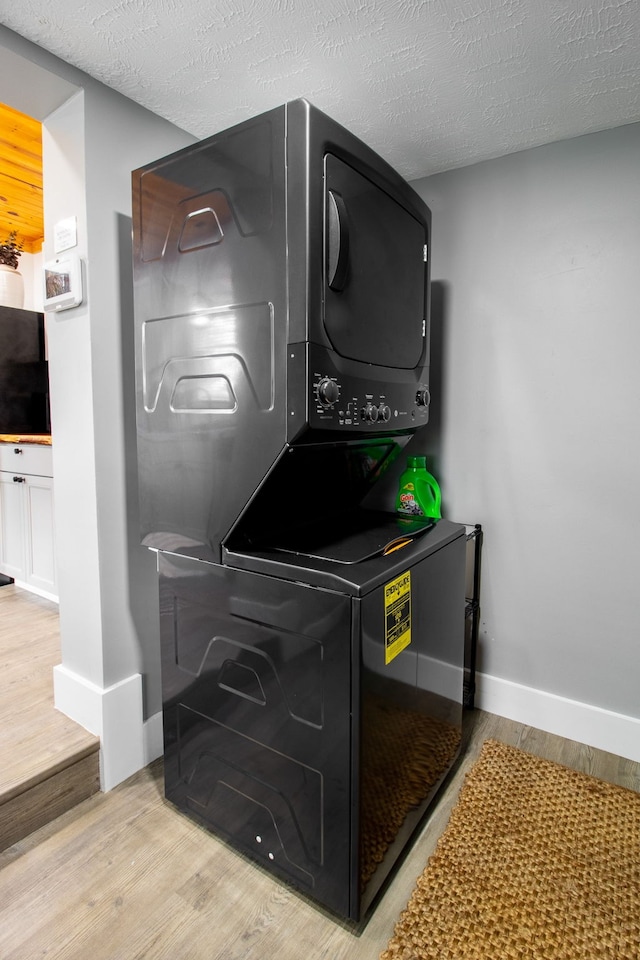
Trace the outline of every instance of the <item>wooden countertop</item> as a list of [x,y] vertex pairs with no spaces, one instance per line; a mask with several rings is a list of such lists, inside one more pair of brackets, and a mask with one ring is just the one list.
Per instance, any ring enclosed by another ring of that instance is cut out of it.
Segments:
[[20,435],[0,434],[0,443],[21,444],[27,444],[52,445],[52,439],[50,435]]

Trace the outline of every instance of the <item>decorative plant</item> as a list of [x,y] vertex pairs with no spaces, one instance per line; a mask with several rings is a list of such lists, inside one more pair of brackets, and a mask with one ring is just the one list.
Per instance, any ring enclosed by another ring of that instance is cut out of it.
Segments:
[[17,241],[17,231],[12,230],[8,235],[4,242],[0,243],[0,265],[6,265],[11,267],[17,269],[20,257],[22,254],[23,241]]

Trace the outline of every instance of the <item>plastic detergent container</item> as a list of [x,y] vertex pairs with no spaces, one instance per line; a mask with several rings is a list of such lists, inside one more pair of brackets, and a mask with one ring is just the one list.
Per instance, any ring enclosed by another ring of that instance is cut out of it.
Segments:
[[410,456],[407,460],[407,466],[400,479],[398,493],[396,501],[396,512],[406,516],[424,516],[437,519],[441,518],[441,492],[437,480],[426,470],[426,456]]

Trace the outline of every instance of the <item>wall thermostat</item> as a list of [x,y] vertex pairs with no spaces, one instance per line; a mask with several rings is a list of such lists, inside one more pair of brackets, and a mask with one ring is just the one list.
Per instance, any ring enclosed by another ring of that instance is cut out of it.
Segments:
[[72,308],[79,305],[83,299],[82,272],[80,257],[76,254],[69,254],[65,253],[49,261],[44,264],[44,310],[60,311]]

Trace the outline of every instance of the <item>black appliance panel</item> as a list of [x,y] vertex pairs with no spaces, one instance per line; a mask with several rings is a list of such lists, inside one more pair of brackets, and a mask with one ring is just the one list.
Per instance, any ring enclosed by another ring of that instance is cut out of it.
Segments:
[[349,860],[352,800],[350,791],[351,605],[348,597],[180,556],[159,553],[165,752],[165,791],[170,800],[268,868],[342,916],[349,915]]
[[[402,614],[410,618],[411,642],[388,663],[384,652],[390,620],[394,621],[394,611],[388,608],[387,585],[398,578],[398,567],[384,583],[364,595],[360,602],[360,666],[359,717],[358,831],[354,843],[359,865],[358,892],[360,896],[358,914],[362,917],[395,867],[401,853],[419,827],[430,804],[459,753],[461,743],[464,645],[464,605],[462,601],[466,539],[460,534],[440,548],[428,532],[418,543],[412,560],[405,555],[401,573],[410,573],[410,593]],[[403,561],[402,551],[398,553],[394,562]]]
[[[171,802],[330,910],[355,921],[361,918],[385,882],[459,750],[462,707],[465,529],[445,521],[444,535],[427,532],[409,549],[357,564],[360,596],[341,590],[338,576],[331,590],[281,578],[275,562],[270,575],[159,553],[165,742],[165,791]],[[411,580],[401,616],[409,618],[409,643],[390,658],[388,644],[397,611],[388,604],[398,581]]]
[[[191,146],[145,168],[141,176],[137,211],[141,245],[139,252],[142,262],[176,260],[178,254],[216,246],[224,239],[233,244],[235,235],[246,238],[268,234],[272,227],[278,201],[275,183],[274,141],[282,138],[282,117],[276,111]],[[232,280],[227,268],[229,255],[225,252],[219,259],[206,259],[210,269],[221,272],[217,282]],[[250,249],[243,248],[243,256],[250,256]],[[184,269],[193,271],[193,260]]]
[[197,144],[133,173],[134,265],[136,336],[138,453],[141,483],[140,512],[143,541],[147,546],[218,560],[220,541],[282,449],[285,431],[286,305],[284,111],[278,110]]
[[394,369],[415,369],[423,359],[426,326],[427,256],[427,226],[381,188],[339,158],[328,154],[325,158],[325,262],[324,323],[333,349],[343,357]]
[[288,399],[287,440],[293,442],[302,439],[306,442],[323,439],[322,434],[337,434],[343,439],[359,434],[370,437],[411,433],[428,423],[430,401],[427,370],[421,365],[412,370],[387,368],[348,361],[333,351],[314,343],[290,345],[287,356]]

